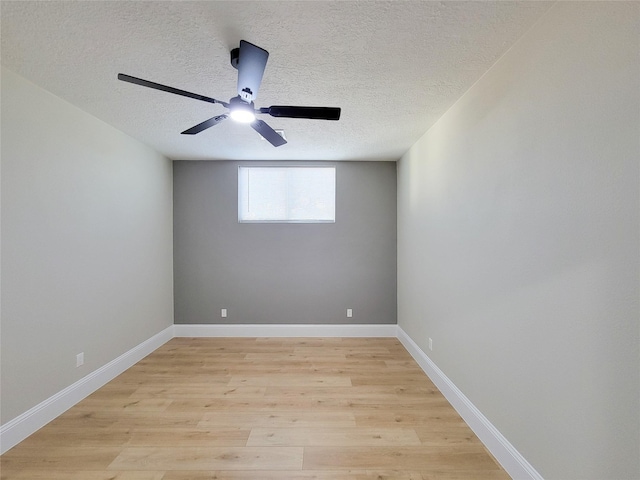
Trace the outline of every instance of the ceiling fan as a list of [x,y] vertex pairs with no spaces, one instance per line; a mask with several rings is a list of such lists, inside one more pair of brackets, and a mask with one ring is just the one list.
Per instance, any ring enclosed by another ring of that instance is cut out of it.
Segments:
[[286,144],[288,142],[265,122],[256,118],[256,114],[268,114],[274,117],[299,118],[327,120],[339,120],[341,109],[329,107],[289,106],[275,106],[255,108],[254,104],[263,76],[269,54],[267,51],[242,39],[239,47],[231,50],[231,65],[238,70],[237,96],[232,98],[227,102],[120,73],[118,75],[119,80],[215,104],[220,104],[230,111],[211,118],[182,132],[186,135],[194,135],[214,126],[230,117],[238,122],[247,123],[264,138],[276,147]]

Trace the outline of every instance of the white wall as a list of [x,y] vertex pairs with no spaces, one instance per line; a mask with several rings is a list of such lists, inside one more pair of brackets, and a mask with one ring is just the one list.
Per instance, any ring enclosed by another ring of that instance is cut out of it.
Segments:
[[[2,222],[1,419],[5,423],[172,324],[173,320],[172,263],[172,162],[144,145],[3,68],[2,73],[1,218]],[[76,369],[76,355],[84,351],[86,364]]]
[[[559,2],[411,148],[398,164],[399,324],[546,479],[640,479],[639,293],[640,289],[639,165],[640,153],[640,3]],[[427,349],[429,336],[433,339],[433,352]]]

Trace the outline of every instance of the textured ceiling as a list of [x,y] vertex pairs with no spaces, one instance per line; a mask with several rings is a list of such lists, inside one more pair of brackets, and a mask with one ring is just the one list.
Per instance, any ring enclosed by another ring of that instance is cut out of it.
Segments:
[[[311,1],[213,1],[209,2],[89,1],[1,1],[1,64],[173,159],[394,160],[398,158],[551,6],[549,2]],[[124,73],[226,101],[236,94],[237,72],[230,65],[229,52],[243,39],[269,50],[270,55],[256,106],[282,105],[341,106],[342,116],[339,122],[261,117],[276,129],[285,129],[289,144],[275,149],[249,127],[228,120],[195,136],[180,135],[181,131],[224,111],[223,107],[118,81],[117,73]]]

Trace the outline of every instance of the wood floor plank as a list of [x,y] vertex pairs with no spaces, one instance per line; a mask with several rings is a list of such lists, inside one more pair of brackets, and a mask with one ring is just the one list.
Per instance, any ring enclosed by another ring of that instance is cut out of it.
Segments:
[[286,470],[302,470],[303,448],[297,447],[248,447],[244,448],[228,447],[125,447],[109,466],[108,470],[147,470],[151,467],[163,470],[271,470],[275,469]]
[[395,374],[388,374],[386,375],[378,373],[377,375],[371,374],[359,374],[351,375],[351,383],[353,386],[378,385],[386,385],[403,386],[407,385],[418,386],[428,386],[430,382],[424,375],[410,374],[398,374],[396,371]]
[[156,397],[172,399],[196,399],[207,398],[211,399],[234,398],[254,398],[263,396],[268,388],[264,387],[258,387],[254,386],[244,387],[235,387],[193,383],[192,385],[177,386],[173,384],[166,384],[163,386],[157,386],[143,385],[133,390],[130,396],[132,398],[152,398]]
[[164,471],[120,471],[116,472],[102,471],[72,470],[46,470],[42,471],[26,470],[19,472],[13,472],[6,474],[3,471],[0,477],[1,480],[163,480],[165,473]]
[[143,446],[172,447],[177,445],[181,446],[196,447],[211,447],[215,446],[234,447],[242,447],[246,445],[250,434],[250,430],[237,428],[199,429],[188,428],[182,429],[177,429],[173,428],[168,430],[138,430],[131,434],[126,444],[128,446]]
[[[300,397],[329,398],[341,398],[350,399],[355,397],[360,398],[377,398],[383,403],[393,404],[399,397],[395,386],[381,385],[376,385],[372,386],[331,387],[320,387],[280,386],[276,387],[272,386],[266,387],[265,392],[265,397],[274,398]],[[416,393],[417,396],[421,396],[421,393]],[[411,396],[408,393],[403,396]]]
[[427,449],[413,446],[401,447],[306,447],[304,453],[304,470],[375,469],[383,469],[391,465],[402,465],[403,469],[422,471],[429,471],[433,469],[444,471],[468,470],[470,467],[488,470],[497,470],[495,463],[486,453],[476,448],[468,450],[460,448],[451,448],[443,447]]
[[107,466],[115,459],[120,452],[122,448],[109,446],[71,447],[64,446],[30,447],[25,446],[18,449],[13,449],[3,455],[1,462],[2,470],[22,470],[27,468],[31,470],[73,469],[82,470],[106,470]]
[[212,373],[203,373],[195,371],[191,369],[189,375],[185,376],[183,368],[182,373],[178,372],[172,375],[164,374],[150,375],[146,373],[135,372],[130,374],[124,374],[119,381],[130,385],[145,386],[156,386],[161,387],[170,384],[176,386],[188,386],[194,384],[206,384],[211,385],[216,384],[221,387],[227,386],[230,377],[217,376]]
[[247,442],[247,446],[409,446],[422,444],[414,429],[406,428],[388,428],[384,429],[378,428],[253,428]]
[[422,472],[422,476],[423,480],[511,480],[511,478],[503,469],[497,469],[495,470],[476,470],[434,471]]
[[21,443],[21,448],[28,447],[46,447],[52,445],[71,447],[106,446],[121,446],[125,445],[130,441],[132,434],[130,429],[104,430],[98,430],[83,428],[74,428],[64,427],[62,428],[44,428],[36,432]]
[[250,376],[241,376],[239,375],[231,377],[228,383],[229,386],[294,386],[311,387],[318,386],[335,387],[344,386],[348,387],[352,385],[350,377],[345,375],[339,376],[299,374],[297,375],[272,375]]
[[460,418],[453,408],[449,406],[435,407],[428,410],[417,411],[411,410],[400,411],[389,409],[355,414],[356,423],[358,427],[366,427],[370,426],[375,427],[393,427],[410,426],[414,427],[425,426],[436,423],[444,423],[449,422],[458,423]]
[[148,399],[132,399],[128,397],[123,399],[105,398],[89,398],[85,399],[79,403],[75,407],[78,411],[83,410],[87,410],[92,411],[99,410],[103,412],[110,411],[133,411],[156,412],[161,412],[167,409],[172,403],[172,399],[160,399],[156,398]]
[[430,427],[416,427],[414,428],[422,444],[432,446],[440,446],[452,444],[471,444],[482,445],[478,438],[463,421],[455,423],[449,422],[445,424],[438,423],[436,424],[432,423]]
[[316,411],[312,412],[298,411],[283,412],[231,413],[205,413],[197,426],[201,428],[206,428],[236,426],[240,428],[285,428],[289,427],[310,428],[333,427],[338,428],[343,427],[355,427],[356,423],[353,414],[346,412],[330,412]]
[[136,389],[137,387],[133,385],[129,385],[116,381],[112,381],[102,387],[98,390],[94,392],[86,398],[89,399],[109,399],[126,398],[132,394]]
[[[391,355],[388,346],[379,346],[373,345],[369,346],[365,345],[359,346],[333,346],[323,347],[322,350],[328,355],[336,354],[349,355]],[[313,354],[317,355],[319,350],[318,347],[312,346],[297,346],[292,350],[296,354],[306,355]]]
[[312,363],[316,362],[325,363],[344,363],[346,360],[346,355],[342,353],[328,353],[324,355],[320,355],[316,352],[310,354],[292,353],[284,355],[279,352],[263,352],[259,353],[248,353],[245,359],[247,362],[262,363],[267,363],[271,365],[286,365],[300,363]]
[[373,470],[369,471],[362,470],[356,471],[303,471],[261,471],[258,478],[255,471],[189,471],[185,472],[171,471],[167,472],[161,480],[424,480],[420,472],[415,472],[382,470],[378,471]]
[[282,399],[278,399],[262,397],[255,398],[243,398],[239,399],[233,398],[197,398],[182,400],[175,400],[167,410],[169,412],[188,412],[197,409],[205,413],[214,411],[221,412],[251,412],[255,413],[260,412],[293,411],[309,409],[326,409],[349,408],[350,401],[346,399],[338,399],[310,397],[298,397]]
[[68,431],[70,429],[81,429],[105,431],[119,431],[123,429],[148,428],[160,429],[166,428],[196,427],[203,417],[203,412],[179,412],[175,413],[167,412],[160,414],[153,412],[116,412],[112,411],[108,412],[96,411],[87,412],[73,408],[47,425],[47,429]]

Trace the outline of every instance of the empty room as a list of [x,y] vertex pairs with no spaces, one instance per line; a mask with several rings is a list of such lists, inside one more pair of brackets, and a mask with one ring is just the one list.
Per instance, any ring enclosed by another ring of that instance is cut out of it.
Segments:
[[5,480],[443,480],[474,479],[640,480],[640,2],[346,0],[342,1],[0,1],[1,80],[0,115],[0,479]]

